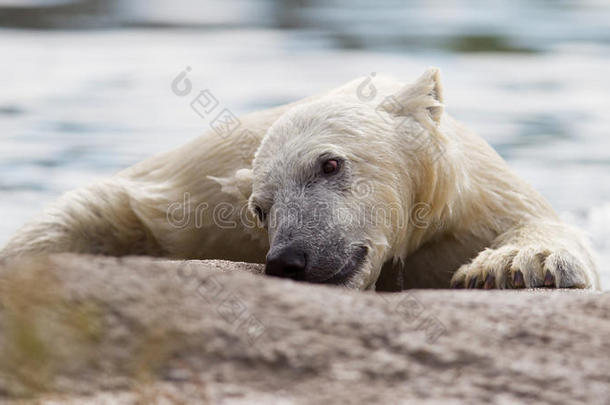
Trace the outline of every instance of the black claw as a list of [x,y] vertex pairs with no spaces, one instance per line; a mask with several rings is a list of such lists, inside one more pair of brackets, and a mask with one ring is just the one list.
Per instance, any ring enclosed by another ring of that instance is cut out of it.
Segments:
[[548,287],[551,288],[555,287],[555,278],[552,273],[548,270],[547,270],[545,274],[544,283],[544,287]]
[[523,273],[519,270],[518,270],[514,273],[513,286],[515,288],[525,288],[525,285]]
[[483,288],[486,289],[491,289],[495,288],[495,277],[493,274],[489,274],[486,279]]
[[476,287],[477,280],[477,276],[475,276],[471,278],[468,285],[468,288],[472,289]]
[[464,287],[464,280],[460,280],[460,281],[455,282],[450,285],[451,288],[456,289],[463,289]]

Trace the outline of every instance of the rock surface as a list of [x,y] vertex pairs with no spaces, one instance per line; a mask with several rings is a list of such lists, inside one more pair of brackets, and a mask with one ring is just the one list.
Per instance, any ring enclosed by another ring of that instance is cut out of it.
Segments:
[[55,256],[0,266],[0,403],[77,404],[296,404],[367,403],[388,404],[569,403],[610,404],[610,293],[541,290],[527,291],[414,290],[391,294],[350,291],[332,287],[305,284],[260,276],[262,266],[218,261],[173,262],[146,258],[109,258],[69,255]]

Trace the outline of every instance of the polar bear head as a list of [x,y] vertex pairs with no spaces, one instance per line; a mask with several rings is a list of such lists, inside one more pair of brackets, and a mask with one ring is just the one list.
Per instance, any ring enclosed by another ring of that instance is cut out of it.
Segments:
[[415,204],[421,200],[422,182],[431,181],[427,175],[436,163],[444,138],[439,128],[443,116],[442,95],[438,69],[429,69],[413,84],[405,86],[394,85],[381,102],[371,102],[357,95],[356,86],[361,80],[314,101],[292,108],[270,127],[257,151],[253,164],[253,187],[248,206],[267,230],[270,244],[266,265],[266,274],[318,283],[329,283],[364,289],[373,287],[385,260],[404,258],[410,248],[409,240],[422,229],[413,227],[410,218]]

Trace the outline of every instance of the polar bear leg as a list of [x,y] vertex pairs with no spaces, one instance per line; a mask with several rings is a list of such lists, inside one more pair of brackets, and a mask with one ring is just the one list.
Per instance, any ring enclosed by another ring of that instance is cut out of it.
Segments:
[[482,251],[469,263],[461,266],[452,277],[451,286],[457,288],[526,288],[545,287],[568,288],[590,288],[599,289],[599,281],[591,251],[578,231],[562,223],[551,221],[537,221],[517,226],[497,237],[491,247]]
[[163,254],[154,237],[133,211],[129,191],[116,180],[110,179],[65,194],[42,214],[21,228],[0,251],[0,259],[14,258],[22,256],[64,252],[85,253],[119,256],[135,254],[158,256]]

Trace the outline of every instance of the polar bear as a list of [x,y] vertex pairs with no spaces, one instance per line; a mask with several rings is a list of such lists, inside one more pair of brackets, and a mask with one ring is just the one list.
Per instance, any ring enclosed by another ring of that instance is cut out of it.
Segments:
[[241,130],[224,137],[212,131],[182,147],[141,162],[104,181],[64,195],[41,215],[22,228],[0,252],[2,258],[57,252],[73,252],[115,255],[139,254],[180,259],[216,258],[266,263],[266,274],[302,281],[340,285],[358,289],[397,290],[414,287],[499,288],[549,287],[600,288],[592,252],[582,234],[563,223],[543,197],[510,170],[501,157],[483,140],[455,121],[445,111],[439,70],[431,67],[411,85],[380,75],[359,78],[325,94],[241,117]]

